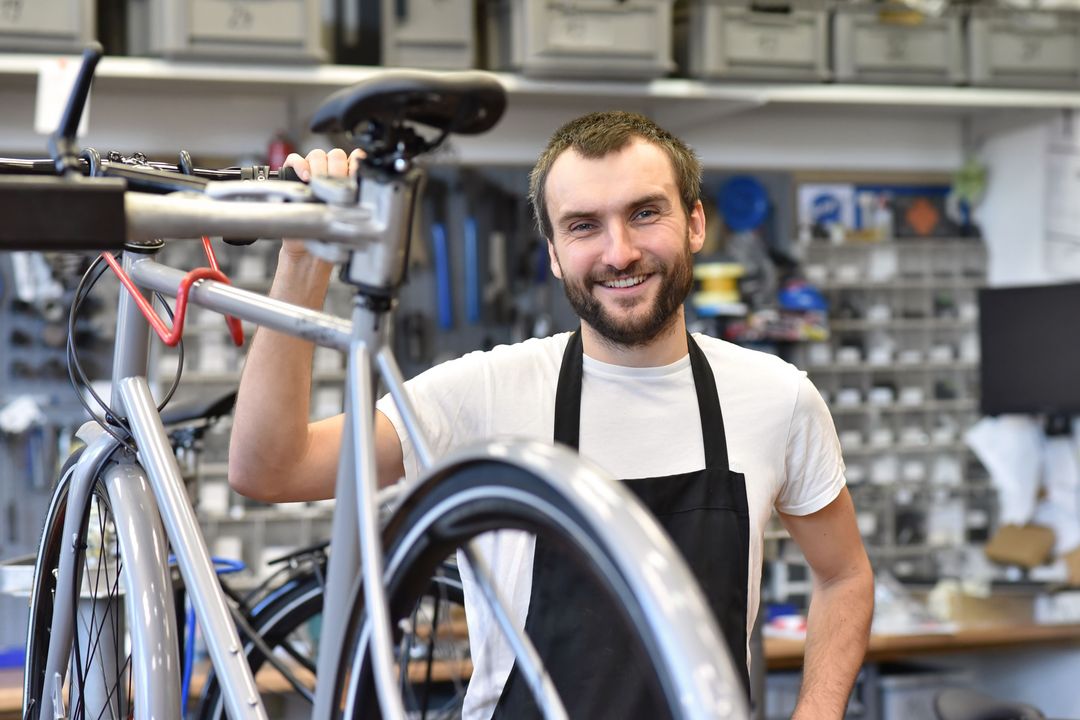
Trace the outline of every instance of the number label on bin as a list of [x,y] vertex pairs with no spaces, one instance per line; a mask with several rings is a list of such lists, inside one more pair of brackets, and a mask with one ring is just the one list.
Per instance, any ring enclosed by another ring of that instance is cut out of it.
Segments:
[[306,19],[302,0],[192,0],[189,6],[190,16],[190,33],[192,38],[220,40],[249,40],[277,42],[302,42],[305,36]]

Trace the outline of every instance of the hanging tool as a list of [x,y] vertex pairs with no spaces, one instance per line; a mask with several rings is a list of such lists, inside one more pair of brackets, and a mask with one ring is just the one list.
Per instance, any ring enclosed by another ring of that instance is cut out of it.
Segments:
[[435,268],[437,315],[439,329],[446,330],[452,329],[454,325],[450,257],[448,244],[446,218],[447,190],[445,183],[430,178],[427,190],[427,196],[431,204],[432,212],[431,233]]

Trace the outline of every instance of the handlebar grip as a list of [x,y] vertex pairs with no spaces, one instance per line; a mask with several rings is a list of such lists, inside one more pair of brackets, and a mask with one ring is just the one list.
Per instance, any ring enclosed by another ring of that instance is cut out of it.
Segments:
[[20,176],[0,176],[0,250],[61,251],[96,251],[123,248],[127,238],[124,194],[128,183],[118,178],[95,178],[91,180],[65,179],[56,177]]
[[283,167],[278,172],[278,179],[282,180],[299,182],[303,181],[292,167]]

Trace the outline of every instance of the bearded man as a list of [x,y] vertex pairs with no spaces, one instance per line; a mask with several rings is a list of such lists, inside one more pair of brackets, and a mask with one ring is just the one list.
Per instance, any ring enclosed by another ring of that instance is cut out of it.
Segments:
[[[406,383],[435,455],[500,434],[564,443],[627,484],[658,516],[698,580],[739,669],[749,663],[748,635],[759,606],[764,530],[774,509],[814,571],[814,587],[809,616],[803,683],[795,718],[841,718],[866,648],[873,602],[872,573],[858,532],[837,436],[828,409],[804,372],[773,356],[686,331],[683,303],[693,286],[692,260],[705,238],[700,161],[684,143],[643,116],[624,112],[602,112],[575,119],[555,132],[530,175],[530,196],[539,230],[547,240],[551,267],[581,321],[579,330],[475,353],[441,364]],[[516,624],[527,629],[573,718],[656,718],[659,712],[638,682],[631,658],[603,622],[583,622],[591,600],[572,571],[525,533],[505,532],[488,542],[488,558]],[[238,399],[230,456],[230,483],[243,494],[270,501],[319,499],[333,495],[343,422],[340,416],[308,425],[307,413],[312,351],[309,344],[260,329],[249,353]],[[473,673],[463,708],[464,718],[522,718],[539,716],[533,699],[514,667],[513,655],[464,571]],[[281,253],[272,295],[318,308],[322,306],[331,267],[306,254],[300,244],[286,242]],[[420,469],[401,419],[388,398],[382,399],[375,423],[380,485],[416,477]],[[357,158],[337,150],[288,159],[301,176],[345,174]]]

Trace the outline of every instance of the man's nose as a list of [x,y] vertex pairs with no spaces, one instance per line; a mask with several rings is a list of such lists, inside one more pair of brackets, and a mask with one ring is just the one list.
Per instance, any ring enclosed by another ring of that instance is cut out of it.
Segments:
[[603,255],[602,262],[607,266],[618,269],[623,269],[640,259],[641,254],[634,243],[628,228],[621,224],[613,224],[609,232]]

